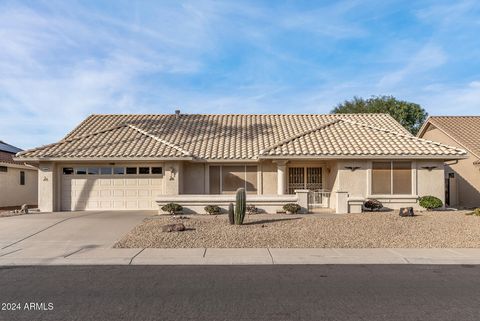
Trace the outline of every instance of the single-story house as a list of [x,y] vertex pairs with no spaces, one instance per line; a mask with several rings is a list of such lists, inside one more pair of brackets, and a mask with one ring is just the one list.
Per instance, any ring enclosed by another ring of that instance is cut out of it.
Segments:
[[417,206],[417,196],[432,195],[444,200],[444,161],[467,158],[467,153],[463,149],[421,139],[412,135],[388,114],[316,114],[304,115],[264,114],[234,115],[182,114],[177,111],[173,114],[143,115],[91,115],[59,142],[18,153],[17,160],[39,163],[39,208],[44,211],[147,209],[158,209],[160,205],[170,202],[182,204],[186,211],[203,212],[203,207],[208,204],[220,205],[224,208],[233,200],[236,188],[243,187],[247,190],[247,202],[270,213],[280,209],[285,203],[296,202],[302,205],[304,211],[317,207],[326,207],[340,213],[361,211],[362,201],[368,198],[380,199],[387,207]]
[[36,207],[38,194],[38,184],[37,179],[38,177],[37,168],[22,162],[14,161],[13,158],[15,154],[22,151],[21,149],[6,143],[0,140],[0,209],[6,209],[19,207],[24,204]]
[[445,180],[446,194],[445,198],[448,205],[454,207],[480,207],[480,116],[434,116],[428,118],[418,133],[418,137],[436,141],[468,151],[468,158],[451,161],[445,163]]

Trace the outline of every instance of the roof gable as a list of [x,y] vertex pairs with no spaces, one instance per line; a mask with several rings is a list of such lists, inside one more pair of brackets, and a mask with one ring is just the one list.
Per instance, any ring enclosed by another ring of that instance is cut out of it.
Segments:
[[431,124],[432,125],[439,129],[477,157],[480,158],[480,116],[430,116],[427,120],[419,132],[418,136],[421,138]]
[[433,157],[458,156],[467,154],[463,150],[450,146],[422,139],[416,137],[347,120],[340,119],[298,136],[275,145],[261,152],[261,156],[278,156],[282,157],[289,156],[307,156],[326,157],[330,156],[357,157],[410,157],[429,156]]

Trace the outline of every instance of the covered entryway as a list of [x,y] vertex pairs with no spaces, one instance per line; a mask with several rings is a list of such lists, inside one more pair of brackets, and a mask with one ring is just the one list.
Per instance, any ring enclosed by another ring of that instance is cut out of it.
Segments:
[[322,167],[289,167],[288,184],[288,193],[293,194],[296,189],[321,190],[323,185]]
[[121,167],[113,168],[63,168],[63,172],[61,186],[61,209],[65,211],[84,210],[150,210],[157,209],[158,206],[155,201],[155,197],[163,193],[163,175],[159,174],[152,174],[152,168],[146,167],[129,167],[125,168]]

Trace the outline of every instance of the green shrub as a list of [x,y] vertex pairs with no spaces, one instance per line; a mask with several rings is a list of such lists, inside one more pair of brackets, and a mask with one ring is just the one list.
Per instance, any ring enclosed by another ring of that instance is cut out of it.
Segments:
[[258,207],[257,209],[255,205],[249,204],[251,205],[247,205],[246,210],[247,214],[251,215],[252,214],[257,214],[258,212]]
[[169,203],[161,207],[161,210],[165,212],[167,212],[173,215],[177,212],[179,212],[183,210],[183,208],[181,205],[174,203]]
[[442,201],[438,198],[433,196],[424,196],[419,198],[419,205],[428,210],[429,210],[442,207],[443,205]]
[[283,209],[288,212],[295,214],[296,213],[301,210],[301,206],[295,203],[288,203],[283,206]]
[[383,208],[383,204],[379,201],[375,199],[369,199],[365,201],[363,205],[364,207],[365,208],[371,211],[376,210]]
[[205,212],[211,215],[213,215],[220,214],[221,210],[219,206],[215,205],[208,205],[204,207]]

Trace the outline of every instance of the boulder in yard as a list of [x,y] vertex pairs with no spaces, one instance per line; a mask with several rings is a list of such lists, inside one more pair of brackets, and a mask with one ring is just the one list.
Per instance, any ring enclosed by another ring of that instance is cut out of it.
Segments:
[[401,217],[405,217],[414,216],[414,212],[413,207],[406,207],[404,208],[400,208],[399,213],[399,214]]
[[163,226],[162,227],[162,232],[169,232],[180,231],[184,231],[185,229],[185,225],[181,223],[176,223],[178,224],[170,224]]

